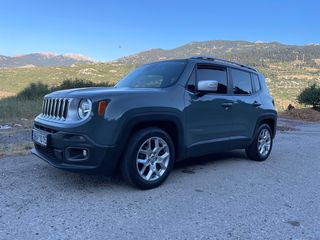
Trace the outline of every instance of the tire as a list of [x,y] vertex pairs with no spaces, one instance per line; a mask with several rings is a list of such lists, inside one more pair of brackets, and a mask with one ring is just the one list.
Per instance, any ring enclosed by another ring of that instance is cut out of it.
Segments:
[[164,131],[158,128],[153,127],[151,128],[147,128],[137,131],[129,140],[125,154],[121,164],[121,170],[124,180],[136,187],[142,189],[149,189],[157,187],[165,181],[172,169],[175,155],[174,146],[170,136]]
[[260,125],[256,132],[255,137],[253,141],[250,146],[246,148],[246,153],[249,159],[256,161],[262,161],[266,160],[269,156],[271,152],[273,144],[273,138],[271,129],[268,124],[264,124]]

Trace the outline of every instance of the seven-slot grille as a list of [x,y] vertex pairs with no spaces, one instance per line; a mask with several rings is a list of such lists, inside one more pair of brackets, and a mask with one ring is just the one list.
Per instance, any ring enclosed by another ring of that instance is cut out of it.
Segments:
[[43,117],[49,118],[53,118],[59,120],[65,120],[67,117],[68,109],[70,101],[70,99],[66,98],[44,98],[42,108],[42,113]]

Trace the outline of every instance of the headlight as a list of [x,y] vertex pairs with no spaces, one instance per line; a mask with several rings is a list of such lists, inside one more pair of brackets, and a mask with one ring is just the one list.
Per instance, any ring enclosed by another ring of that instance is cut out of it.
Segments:
[[88,118],[91,112],[92,108],[92,104],[91,100],[87,99],[82,99],[79,104],[78,109],[78,114],[81,120]]

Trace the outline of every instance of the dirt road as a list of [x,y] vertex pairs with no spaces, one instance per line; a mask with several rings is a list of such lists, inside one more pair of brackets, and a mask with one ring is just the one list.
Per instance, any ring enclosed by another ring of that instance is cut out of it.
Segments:
[[285,132],[279,132],[275,140],[273,152],[267,161],[260,163],[247,160],[243,151],[236,151],[195,160],[176,167],[166,182],[159,188],[147,191],[136,190],[127,185],[118,177],[110,178],[69,173],[56,169],[32,155],[0,158],[0,239],[172,239],[320,239],[320,124],[307,124],[281,120],[280,126],[291,126]]

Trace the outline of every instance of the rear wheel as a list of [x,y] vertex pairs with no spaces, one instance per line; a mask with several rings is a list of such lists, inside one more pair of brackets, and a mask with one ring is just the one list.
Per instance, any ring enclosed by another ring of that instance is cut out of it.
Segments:
[[146,128],[135,133],[130,140],[122,164],[121,169],[124,179],[133,185],[141,189],[148,189],[156,187],[163,183],[168,176],[172,168],[174,159],[174,147],[170,136],[162,130],[158,128]]
[[258,128],[256,136],[254,140],[248,148],[246,148],[246,153],[249,158],[256,161],[263,161],[267,159],[270,154],[272,149],[273,141],[272,132],[268,124],[263,124]]

